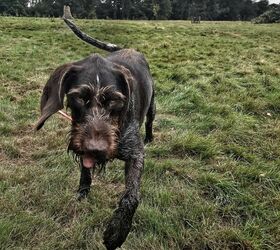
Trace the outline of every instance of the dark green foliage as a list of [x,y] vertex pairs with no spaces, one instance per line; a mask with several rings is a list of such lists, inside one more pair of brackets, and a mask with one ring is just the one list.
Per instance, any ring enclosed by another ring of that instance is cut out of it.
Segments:
[[263,0],[256,2],[252,0],[105,0],[55,0],[35,0],[31,1],[25,0],[0,0],[0,14],[7,15],[26,15],[31,16],[58,17],[62,15],[64,5],[70,5],[74,16],[80,18],[118,19],[146,19],[150,20],[157,19],[161,20],[170,19],[190,19],[199,17],[203,20],[249,20],[264,13],[268,9],[269,5],[268,0]]
[[254,19],[253,20],[254,23],[280,23],[280,5],[272,5],[269,9],[258,17]]
[[0,14],[16,16],[23,16],[27,15],[27,12],[28,0],[0,0]]
[[269,5],[269,1],[267,0],[261,0],[256,3],[257,9],[256,13],[257,15],[261,15],[263,13],[268,10]]

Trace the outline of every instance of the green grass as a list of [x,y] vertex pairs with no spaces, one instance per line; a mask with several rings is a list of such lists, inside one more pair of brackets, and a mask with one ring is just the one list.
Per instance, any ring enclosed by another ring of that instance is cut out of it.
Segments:
[[[280,25],[255,25],[237,22],[208,22],[193,26],[188,22],[149,22],[81,20],[77,21],[83,30],[100,39],[140,50],[148,59],[156,84],[156,94],[158,111],[155,123],[155,142],[146,147],[146,160],[141,189],[142,199],[134,218],[133,228],[122,248],[127,250],[140,249],[280,249],[280,42]],[[109,166],[105,175],[94,178],[92,190],[87,200],[78,203],[74,197],[79,177],[79,169],[66,151],[66,136],[70,124],[55,114],[47,123],[43,130],[35,133],[33,127],[39,116],[39,100],[42,88],[51,72],[61,64],[80,59],[92,53],[105,53],[83,43],[74,36],[60,19],[12,18],[0,18],[0,159],[0,249],[104,249],[102,242],[102,233],[124,189],[123,162],[116,161]]]

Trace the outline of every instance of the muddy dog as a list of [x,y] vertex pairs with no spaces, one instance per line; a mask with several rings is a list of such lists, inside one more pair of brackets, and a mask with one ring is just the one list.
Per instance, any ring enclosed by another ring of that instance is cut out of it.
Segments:
[[59,67],[52,73],[43,90],[41,101],[41,116],[36,126],[38,131],[49,117],[63,108],[65,95],[67,100],[67,106],[71,111],[72,124],[68,149],[80,159],[81,165],[81,173],[78,197],[80,199],[86,196],[90,190],[92,178],[91,170],[115,158],[125,161],[125,191],[120,200],[118,206],[108,224],[104,234],[104,243],[107,249],[115,249],[123,244],[131,228],[133,216],[139,203],[140,180],[144,162],[144,146],[139,130],[146,116],[145,126],[146,130],[145,142],[151,142],[153,138],[152,128],[155,115],[154,86],[148,64],[143,55],[132,49],[123,49],[113,44],[102,42],[89,36],[81,31],[72,21],[64,18],[65,22],[79,38],[97,47],[110,52],[106,57],[94,54],[82,60],[66,64]]

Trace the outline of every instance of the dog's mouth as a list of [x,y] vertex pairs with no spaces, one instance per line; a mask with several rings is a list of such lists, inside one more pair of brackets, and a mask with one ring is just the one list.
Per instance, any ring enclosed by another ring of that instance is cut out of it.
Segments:
[[104,148],[100,147],[96,149],[89,149],[85,147],[81,148],[79,144],[77,147],[71,140],[68,146],[68,152],[72,152],[75,157],[75,159],[81,163],[83,167],[90,169],[98,167],[105,165],[109,160],[113,159],[112,154],[110,154],[110,151],[108,152],[107,148],[103,149]]
[[95,168],[97,164],[97,166],[101,166],[107,163],[109,159],[104,155],[95,155],[91,153],[85,153],[80,155],[82,162],[82,163],[84,167],[89,169],[94,168]]
[[90,169],[90,168],[94,168],[97,162],[96,161],[92,155],[90,154],[85,154],[81,156],[83,165],[84,167]]

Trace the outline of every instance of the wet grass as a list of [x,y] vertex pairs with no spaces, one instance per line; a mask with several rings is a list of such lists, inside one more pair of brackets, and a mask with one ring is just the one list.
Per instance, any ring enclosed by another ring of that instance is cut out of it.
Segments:
[[[136,213],[132,231],[121,249],[280,249],[280,65],[279,25],[253,25],[249,23],[228,22],[193,25],[187,22],[162,22],[98,21],[85,20],[77,22],[85,31],[103,40],[138,49],[144,53],[149,61],[156,84],[158,115],[155,124],[155,141],[146,148],[146,162],[142,182],[142,201]],[[66,152],[66,135],[70,125],[56,115],[50,119],[42,131],[35,133],[32,128],[39,116],[39,100],[42,88],[51,72],[61,64],[80,59],[92,53],[104,53],[83,43],[74,36],[59,19],[9,18],[0,18],[0,158],[0,249],[103,249],[102,234],[106,223],[115,208],[124,188],[123,164],[117,161],[110,165],[105,175],[96,177],[89,198],[81,203],[74,199],[79,177],[79,170],[70,156]]]

